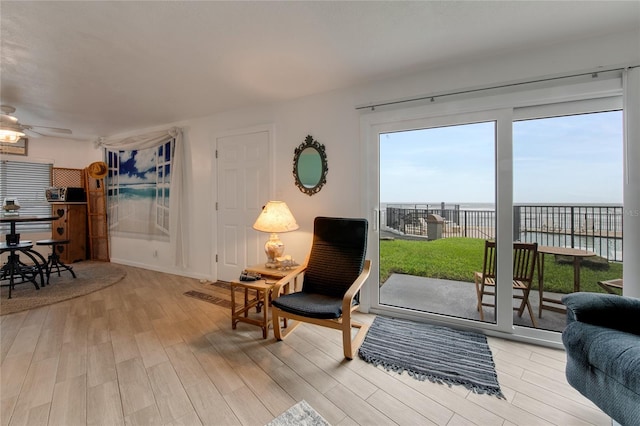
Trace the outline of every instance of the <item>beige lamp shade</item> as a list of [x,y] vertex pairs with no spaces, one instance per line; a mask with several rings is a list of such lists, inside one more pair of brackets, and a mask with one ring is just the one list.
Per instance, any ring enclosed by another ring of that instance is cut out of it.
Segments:
[[265,252],[268,259],[265,267],[277,267],[277,258],[282,256],[284,252],[284,245],[277,236],[277,232],[287,232],[297,230],[299,227],[292,214],[285,202],[279,201],[269,201],[264,207],[254,224],[253,228],[259,231],[271,233],[270,238],[265,245]]
[[253,228],[259,231],[273,233],[294,231],[300,228],[285,202],[281,201],[269,201],[264,207],[254,224]]

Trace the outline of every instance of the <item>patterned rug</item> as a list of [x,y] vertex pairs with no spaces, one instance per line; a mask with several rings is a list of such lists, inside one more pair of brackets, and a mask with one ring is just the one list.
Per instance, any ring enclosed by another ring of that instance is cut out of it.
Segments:
[[452,385],[462,385],[476,393],[494,395],[504,400],[497,378],[491,351],[483,334],[457,330],[445,327],[399,319],[377,316],[374,321],[359,351],[360,358],[376,366],[380,365],[391,371],[401,373],[407,371],[409,375],[419,380],[429,380],[436,383]]
[[330,426],[330,424],[318,413],[304,400],[302,400],[267,424],[267,426]]
[[[86,261],[71,264],[76,275],[76,280],[68,271],[61,271],[60,278],[55,271],[51,276],[50,284],[37,290],[32,283],[17,284],[12,292],[12,299],[8,299],[8,287],[2,287],[0,295],[0,315],[5,315],[43,306],[85,295],[112,285],[123,279],[126,275],[125,270],[110,262]],[[7,281],[2,281],[3,285]]]
[[188,291],[184,293],[184,295],[214,304],[230,309],[232,305],[230,300],[223,299],[213,295],[193,290],[194,291]]
[[[209,293],[194,290],[183,293],[185,295],[191,297],[210,303],[230,309],[231,308],[230,293],[229,293],[229,299],[219,297]],[[218,281],[214,282],[211,282],[206,285],[208,285],[223,289],[230,291],[230,283],[225,281]],[[242,289],[236,289],[236,293],[240,293]]]

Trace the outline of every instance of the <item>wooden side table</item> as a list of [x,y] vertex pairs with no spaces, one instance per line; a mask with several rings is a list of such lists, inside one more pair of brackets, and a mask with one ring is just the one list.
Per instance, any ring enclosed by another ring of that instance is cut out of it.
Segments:
[[256,265],[252,265],[245,268],[247,272],[259,274],[264,278],[278,280],[286,276],[291,270],[282,270],[274,268],[268,268],[263,264],[258,264]]
[[622,291],[623,287],[623,279],[614,279],[612,280],[602,281],[598,281],[597,284],[609,293],[612,294],[621,294],[615,291],[615,290]]
[[[230,283],[232,311],[232,329],[236,329],[237,323],[241,321],[261,327],[263,331],[263,338],[266,339],[268,335],[268,328],[272,322],[269,316],[269,302],[271,294],[275,281],[267,283],[265,280],[259,280],[257,281],[234,281]],[[235,295],[236,287],[244,291],[244,301],[243,305],[240,309],[236,310]],[[249,310],[256,306],[259,313],[262,307],[262,317],[259,319],[248,317]],[[249,290],[256,291],[255,298],[249,298]]]

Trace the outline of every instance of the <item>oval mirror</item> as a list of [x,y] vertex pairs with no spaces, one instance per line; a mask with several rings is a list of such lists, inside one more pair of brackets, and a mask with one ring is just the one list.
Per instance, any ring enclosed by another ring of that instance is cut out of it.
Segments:
[[328,170],[327,163],[327,159],[324,146],[313,139],[312,135],[308,135],[303,143],[296,148],[294,156],[293,173],[296,185],[300,190],[310,196],[318,192],[326,182],[326,177]]

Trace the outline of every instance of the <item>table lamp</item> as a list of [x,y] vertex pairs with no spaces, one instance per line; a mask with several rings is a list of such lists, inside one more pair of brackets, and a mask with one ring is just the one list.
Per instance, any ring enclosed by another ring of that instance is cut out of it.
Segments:
[[269,240],[265,243],[265,250],[268,260],[265,266],[272,268],[278,267],[276,259],[284,254],[284,245],[276,233],[298,230],[299,226],[285,202],[281,201],[269,201],[263,208],[260,214],[253,225],[253,228],[259,231],[271,233]]

